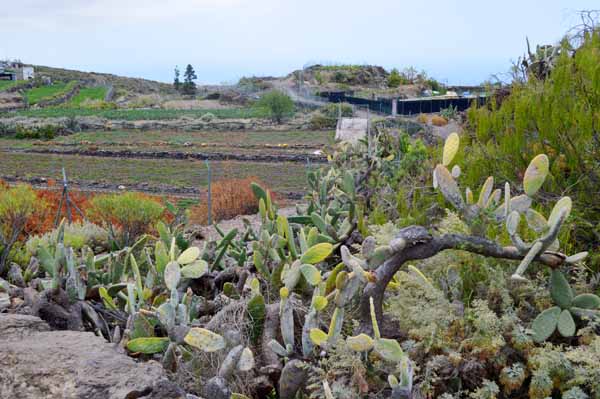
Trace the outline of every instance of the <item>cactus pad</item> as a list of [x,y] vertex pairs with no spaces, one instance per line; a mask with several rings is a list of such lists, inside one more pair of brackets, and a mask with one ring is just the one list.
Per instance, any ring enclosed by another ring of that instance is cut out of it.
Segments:
[[333,250],[333,245],[329,243],[321,243],[313,246],[306,251],[302,256],[300,260],[302,264],[309,264],[313,265],[322,261],[330,255]]
[[524,192],[530,197],[536,194],[537,192],[543,184],[548,174],[549,168],[549,162],[548,157],[544,154],[539,154],[531,161],[527,169],[526,169],[523,181]]
[[200,255],[201,250],[197,247],[189,247],[182,253],[181,253],[177,259],[177,262],[181,265],[186,265],[191,263],[195,261]]
[[199,278],[205,274],[208,270],[208,264],[205,260],[200,259],[181,268],[181,275],[186,278],[195,279]]
[[561,313],[559,317],[557,327],[560,334],[564,337],[571,337],[575,334],[576,330],[576,326],[570,311],[565,309]]
[[564,276],[561,272],[557,270],[552,270],[551,275],[550,290],[551,296],[554,302],[563,309],[568,309],[572,305],[573,297],[573,293],[571,288],[568,282]]
[[128,341],[127,345],[127,349],[132,352],[137,353],[151,354],[164,352],[167,348],[169,344],[169,338],[165,337],[145,337],[143,338],[138,338]]
[[572,306],[585,309],[596,309],[600,308],[600,299],[597,295],[586,293],[588,294],[582,294],[578,295],[574,298],[572,302]]
[[214,352],[219,350],[225,348],[225,341],[223,337],[206,329],[200,328],[191,328],[187,335],[185,336],[184,341],[188,344],[192,346],[202,350],[206,352]]
[[532,324],[532,329],[534,332],[533,339],[539,343],[544,341],[550,337],[556,329],[561,312],[560,307],[556,306],[545,310],[536,317]]
[[456,132],[452,132],[447,138],[444,145],[442,163],[445,166],[449,166],[452,162],[459,149],[460,141],[458,134]]
[[346,340],[348,347],[353,350],[359,352],[365,352],[370,350],[374,347],[374,342],[372,338],[365,334],[358,334],[360,335],[348,337]]

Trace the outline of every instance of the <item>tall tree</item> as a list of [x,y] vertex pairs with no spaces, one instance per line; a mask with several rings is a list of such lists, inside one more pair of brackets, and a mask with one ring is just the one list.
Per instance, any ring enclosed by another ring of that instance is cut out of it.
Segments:
[[181,87],[180,76],[180,72],[178,66],[176,66],[174,70],[174,75],[175,75],[173,84],[176,91],[180,91]]
[[196,93],[196,86],[194,80],[198,78],[197,77],[195,72],[191,64],[188,64],[184,73],[183,93],[185,94],[192,95]]

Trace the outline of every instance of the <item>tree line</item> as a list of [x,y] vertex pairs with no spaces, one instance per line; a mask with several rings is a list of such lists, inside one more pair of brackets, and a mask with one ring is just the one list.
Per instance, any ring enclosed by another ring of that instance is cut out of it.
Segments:
[[196,94],[196,85],[194,81],[198,78],[192,65],[188,64],[184,73],[184,77],[183,84],[180,80],[180,71],[177,65],[174,70],[174,81],[173,85],[175,90],[183,94],[190,95]]

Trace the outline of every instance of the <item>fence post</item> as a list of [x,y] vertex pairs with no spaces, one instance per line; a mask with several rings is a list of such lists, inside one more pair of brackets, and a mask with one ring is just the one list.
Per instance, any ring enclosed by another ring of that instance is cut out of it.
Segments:
[[207,219],[208,225],[212,225],[212,200],[211,183],[212,177],[211,168],[209,160],[205,160],[205,162],[207,169],[208,186],[207,211],[208,212]]

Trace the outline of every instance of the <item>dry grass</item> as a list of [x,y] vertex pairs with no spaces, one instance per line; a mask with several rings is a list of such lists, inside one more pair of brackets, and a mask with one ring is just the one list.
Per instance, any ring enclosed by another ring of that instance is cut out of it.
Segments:
[[[248,177],[246,178],[236,178],[220,180],[213,183],[211,188],[212,196],[212,218],[213,222],[230,219],[240,215],[255,214],[258,210],[258,203],[251,189],[250,185],[253,181],[264,187],[266,186],[256,177]],[[207,224],[208,208],[207,200],[192,208],[190,218],[191,223]]]
[[431,117],[431,124],[435,126],[445,126],[448,124],[448,120],[447,119],[443,117],[438,115],[435,115]]

